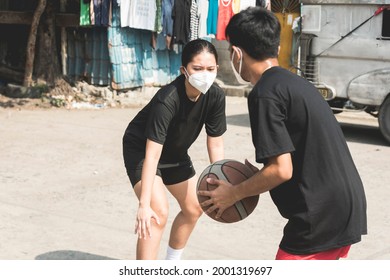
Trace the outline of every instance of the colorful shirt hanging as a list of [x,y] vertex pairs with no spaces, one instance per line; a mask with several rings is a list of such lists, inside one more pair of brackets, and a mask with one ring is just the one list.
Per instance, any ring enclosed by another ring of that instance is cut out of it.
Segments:
[[90,17],[90,0],[81,0],[80,3],[80,25],[82,26],[89,25],[91,24]]
[[226,39],[225,34],[226,27],[229,22],[229,21],[233,15],[232,4],[232,0],[219,0],[218,13],[218,19],[217,30],[216,39],[219,40],[224,40]]
[[217,33],[218,13],[218,1],[220,0],[209,0],[209,6],[207,20],[207,34],[210,35],[214,35]]

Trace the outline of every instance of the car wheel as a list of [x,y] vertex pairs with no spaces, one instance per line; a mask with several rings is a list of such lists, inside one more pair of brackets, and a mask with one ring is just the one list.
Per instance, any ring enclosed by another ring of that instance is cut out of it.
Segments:
[[381,132],[385,139],[390,143],[390,96],[388,96],[382,104],[379,110],[379,117],[378,115],[379,127]]

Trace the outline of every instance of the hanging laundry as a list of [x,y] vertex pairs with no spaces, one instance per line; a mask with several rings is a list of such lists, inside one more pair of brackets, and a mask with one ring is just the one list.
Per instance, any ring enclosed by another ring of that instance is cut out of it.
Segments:
[[154,32],[152,32],[151,37],[151,41],[150,43],[153,49],[157,50],[157,43],[158,35],[162,30],[162,0],[156,0],[156,15]]
[[165,36],[166,40],[166,45],[167,49],[171,49],[171,39],[173,35],[173,26],[172,11],[174,3],[174,0],[162,0],[162,34]]
[[162,0],[156,0],[156,11],[155,22],[155,26],[154,31],[158,33],[162,32]]
[[240,10],[240,6],[241,0],[233,0],[232,7],[233,14],[235,14],[239,12]]
[[207,34],[210,35],[216,35],[217,33],[218,13],[218,4],[219,0],[209,0],[209,6],[207,20]]
[[174,3],[172,12],[173,24],[173,35],[174,43],[179,44],[185,44],[189,41],[190,35],[190,18],[191,0],[176,0]]
[[146,30],[155,31],[156,12],[157,10],[156,1],[144,0],[120,0],[119,5],[120,3],[120,15],[121,27],[129,27],[137,29],[142,29]]
[[120,26],[123,27],[127,27],[129,26],[130,8],[130,4],[131,0],[117,0],[118,2],[119,9],[120,13]]
[[93,16],[91,16],[91,23],[96,26],[108,26],[109,24],[109,17],[111,5],[111,0],[91,0],[90,3],[90,9],[93,9],[93,11],[90,11],[91,15],[93,14]]
[[209,6],[209,1],[207,0],[198,0],[198,6],[199,22],[199,26],[198,30],[199,38],[203,38],[207,36],[207,18]]
[[181,58],[181,48],[177,52],[170,50],[164,49],[164,42],[161,42],[161,37],[163,33],[158,33],[156,45],[156,50],[150,46],[150,37],[152,32],[146,30],[130,28],[121,28],[122,22],[121,14],[123,5],[127,0],[117,0],[119,5],[113,3],[112,19],[112,23],[108,28],[108,46],[111,68],[111,87],[116,90],[123,90],[137,87],[141,87],[147,84],[157,86],[161,86],[169,83],[180,74]]
[[79,23],[80,21],[80,26],[90,25],[91,24],[90,17],[90,1],[92,0],[81,0],[80,3],[80,16]]
[[230,20],[233,15],[232,4],[232,0],[219,0],[218,13],[218,17],[217,30],[216,39],[219,40],[224,40],[226,39],[225,34],[226,27]]
[[90,22],[93,26],[95,23],[95,19],[94,8],[94,4],[93,0],[91,0],[90,3]]
[[197,0],[192,0],[191,4],[190,15],[190,40],[194,40],[198,38],[199,36],[199,20],[198,5]]
[[165,36],[172,36],[173,32],[173,26],[172,11],[174,3],[174,0],[162,0],[162,31]]

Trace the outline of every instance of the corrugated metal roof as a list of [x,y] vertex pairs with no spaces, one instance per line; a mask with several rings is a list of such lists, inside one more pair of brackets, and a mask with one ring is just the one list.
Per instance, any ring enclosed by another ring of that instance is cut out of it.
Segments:
[[67,37],[68,46],[67,50],[68,54],[67,59],[67,76],[74,80],[85,80],[89,83],[95,85],[100,85],[105,86],[110,84],[111,77],[110,72],[110,58],[108,52],[107,29],[102,27],[94,27],[90,28],[73,28],[68,30]]

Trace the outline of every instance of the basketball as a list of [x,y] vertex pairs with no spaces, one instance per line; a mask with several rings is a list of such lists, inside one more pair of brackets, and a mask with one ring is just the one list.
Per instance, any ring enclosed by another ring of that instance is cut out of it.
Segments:
[[[227,181],[234,185],[238,184],[243,181],[251,177],[255,173],[247,166],[239,161],[228,159],[218,161],[206,167],[199,177],[197,184],[197,190],[201,190],[210,191],[214,190],[217,186],[209,184],[206,180],[208,178],[213,178]],[[205,213],[211,218],[219,222],[228,223],[232,223],[240,221],[244,219],[250,215],[256,207],[259,199],[259,195],[247,197],[237,202],[223,212],[220,218],[214,218],[218,211],[214,211],[211,213]],[[201,203],[209,199],[210,197],[198,195],[198,201]],[[206,211],[209,206],[204,207],[202,206],[203,211]]]

